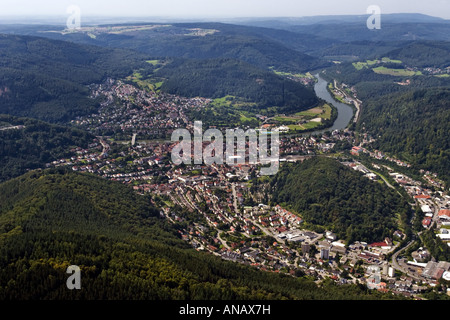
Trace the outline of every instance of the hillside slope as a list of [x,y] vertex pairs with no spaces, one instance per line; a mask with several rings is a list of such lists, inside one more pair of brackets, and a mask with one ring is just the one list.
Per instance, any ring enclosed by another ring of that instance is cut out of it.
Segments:
[[170,93],[188,97],[200,96],[210,98],[221,98],[229,95],[241,98],[247,102],[255,103],[257,108],[270,107],[281,107],[280,112],[297,112],[316,105],[318,100],[312,89],[308,89],[301,84],[241,61],[230,59],[207,59],[197,60],[177,59],[157,71],[156,75],[167,79],[162,86],[160,90]]
[[92,143],[95,137],[88,133],[78,129],[48,123],[37,120],[25,118],[21,118],[0,114],[0,182],[16,177],[23,174],[28,170],[32,169],[43,168],[46,164],[64,157],[72,156],[70,150],[75,147],[86,148]]
[[75,44],[70,42],[59,41],[36,37],[9,35],[0,35],[0,99],[0,113],[36,118],[51,122],[65,122],[72,119],[76,116],[91,113],[96,110],[98,102],[89,98],[90,91],[87,85],[100,82],[107,77],[124,77],[130,75],[137,68],[150,68],[151,64],[145,63],[144,55],[121,49],[108,49],[92,46]]
[[359,129],[375,133],[376,140],[372,145],[373,147],[395,155],[411,164],[417,169],[425,169],[439,174],[440,178],[444,179],[447,185],[450,186],[450,177],[448,169],[450,168],[450,130],[449,126],[450,118],[450,110],[449,106],[450,96],[450,88],[430,88],[412,90],[408,92],[388,95],[380,98],[371,100],[369,105],[364,110],[361,116]]
[[292,209],[300,214],[308,225],[312,227],[320,226],[336,233],[340,239],[344,239],[348,243],[358,240],[370,242],[379,241],[392,234],[398,227],[399,217],[404,220],[410,212],[407,201],[403,199],[394,191],[386,186],[370,180],[359,173],[339,163],[334,159],[322,157],[316,157],[300,163],[283,166],[271,183],[272,201]]
[[[0,185],[0,299],[147,299],[151,300],[188,299],[368,299],[390,298],[376,292],[367,292],[356,286],[336,286],[325,283],[320,289],[310,280],[261,271],[245,266],[225,261],[209,254],[195,251],[177,237],[177,232],[159,217],[159,211],[152,206],[149,197],[136,194],[128,187],[93,176],[68,172],[61,169],[30,173]],[[82,290],[68,290],[66,286],[67,275],[65,271],[68,265],[79,265],[82,273]]]

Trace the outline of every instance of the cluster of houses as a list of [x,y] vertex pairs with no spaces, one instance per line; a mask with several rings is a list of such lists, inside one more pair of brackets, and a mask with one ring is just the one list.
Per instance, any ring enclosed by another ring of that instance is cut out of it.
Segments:
[[423,69],[423,71],[424,73],[433,75],[448,74],[450,73],[450,67],[442,68],[431,67],[427,67]]
[[360,146],[353,146],[350,152],[353,155],[357,156],[361,154],[361,153],[365,153],[372,157],[376,159],[384,159],[403,167],[408,167],[412,166],[410,164],[398,159],[389,156],[378,150],[372,151]]
[[167,133],[167,130],[187,126],[189,120],[185,112],[189,109],[203,107],[209,104],[212,100],[204,98],[184,98],[179,96],[143,90],[119,80],[108,79],[105,83],[98,85],[92,86],[91,98],[103,97],[104,101],[97,113],[83,117],[78,118],[72,122],[77,125],[102,134],[111,132],[127,134],[136,133],[140,135],[151,136]]
[[336,145],[336,141],[351,141],[351,136],[345,133],[336,130],[331,133],[330,137],[323,133],[321,138],[314,136],[304,136],[288,137],[284,136],[280,137],[280,150],[281,154],[286,155],[313,155],[322,152],[326,153],[331,151],[334,147]]

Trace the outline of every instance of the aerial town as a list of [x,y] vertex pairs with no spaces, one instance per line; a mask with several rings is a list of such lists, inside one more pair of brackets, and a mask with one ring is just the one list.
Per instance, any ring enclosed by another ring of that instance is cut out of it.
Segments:
[[[207,251],[224,259],[250,265],[263,270],[286,273],[295,276],[305,275],[314,278],[317,283],[329,278],[339,284],[358,283],[365,285],[370,289],[413,297],[440,284],[440,279],[450,281],[450,262],[431,259],[427,248],[421,247],[406,255],[407,247],[397,250],[405,235],[398,229],[391,238],[380,239],[374,243],[359,241],[347,243],[337,237],[332,229],[320,233],[305,229],[301,213],[290,211],[278,205],[272,206],[262,198],[258,203],[253,200],[250,180],[258,176],[258,165],[174,165],[169,158],[175,143],[160,136],[160,140],[140,140],[140,136],[158,135],[168,129],[192,126],[192,120],[185,114],[188,109],[207,105],[211,101],[201,98],[186,98],[165,94],[155,94],[118,81],[109,80],[105,84],[92,88],[93,97],[102,96],[106,98],[98,114],[75,120],[74,125],[86,128],[98,136],[87,148],[78,147],[71,149],[74,156],[49,163],[48,167],[67,166],[76,171],[93,173],[102,177],[129,185],[138,193],[152,195],[152,199],[161,209],[160,216],[176,225],[181,238],[197,250]],[[409,164],[366,147],[372,137],[366,137],[356,145],[353,133],[349,129],[316,135],[280,135],[280,163],[302,161],[308,157],[336,155],[335,146],[346,144],[350,146],[349,153],[340,152],[340,162],[370,179],[394,189],[401,188],[411,197],[411,207],[420,207],[423,214],[422,229],[434,229],[438,237],[450,246],[450,196],[446,194],[442,183],[434,173],[422,171],[421,182],[412,178],[397,169],[409,168]],[[389,172],[388,176],[378,173],[381,167]]]

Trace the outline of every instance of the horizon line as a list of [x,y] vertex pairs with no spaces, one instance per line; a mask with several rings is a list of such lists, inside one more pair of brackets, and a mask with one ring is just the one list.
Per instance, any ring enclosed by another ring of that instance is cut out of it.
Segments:
[[[216,18],[239,19],[259,19],[263,18],[268,19],[295,19],[315,17],[343,17],[347,16],[356,17],[361,17],[370,16],[370,14],[363,13],[359,14],[354,14],[350,13],[346,14],[315,14],[299,16],[285,16],[287,15],[274,16],[267,15],[255,16],[222,15],[136,15],[132,14],[126,15],[111,15],[96,13],[97,14],[87,13],[82,16],[89,17],[116,18],[190,18]],[[10,17],[17,18],[21,17],[32,18],[42,18],[55,17],[53,18],[67,17],[67,14],[33,14],[28,13],[22,14],[0,14],[0,17]],[[382,13],[381,15],[418,15],[445,20],[450,20],[450,19],[418,12],[392,12],[388,13]]]

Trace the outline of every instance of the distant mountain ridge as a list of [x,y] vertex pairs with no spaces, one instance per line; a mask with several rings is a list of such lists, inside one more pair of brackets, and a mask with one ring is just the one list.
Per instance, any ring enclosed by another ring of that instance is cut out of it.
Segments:
[[[365,22],[370,15],[365,13],[358,15],[322,15],[314,16],[292,17],[281,17],[273,18],[269,17],[265,18],[255,18],[239,19],[239,18],[227,20],[231,23],[238,23],[247,25],[276,28],[278,23],[278,28],[289,28],[289,26],[299,25],[322,24],[349,23],[356,23]],[[450,23],[450,20],[419,13],[385,13],[381,12],[383,21],[391,23],[420,22],[443,23]]]
[[[86,27],[78,32],[66,33],[63,29],[55,27],[51,33],[46,26],[46,32],[40,32],[38,26],[33,34],[54,39],[71,41],[79,43],[90,44],[105,47],[131,49],[151,56],[164,57],[176,57],[200,59],[227,58],[241,60],[263,68],[273,67],[279,71],[302,72],[320,68],[329,65],[329,63],[295,49],[306,49],[309,43],[320,48],[322,40],[309,36],[307,42],[303,46],[301,37],[294,33],[290,33],[282,30],[274,30],[217,23],[177,23],[171,24],[149,23],[123,24]],[[124,30],[115,33],[109,29],[110,27],[148,26],[148,28]],[[192,31],[196,29],[216,31],[199,35]]]

